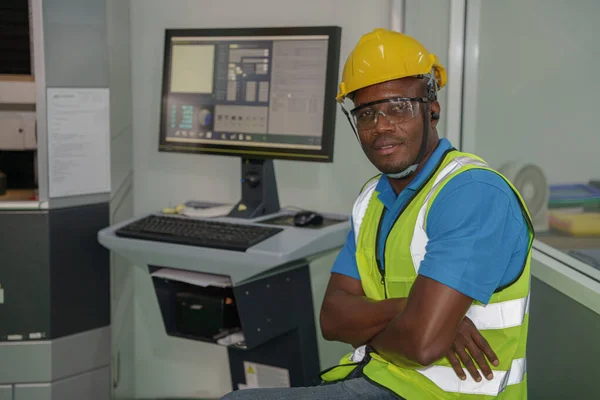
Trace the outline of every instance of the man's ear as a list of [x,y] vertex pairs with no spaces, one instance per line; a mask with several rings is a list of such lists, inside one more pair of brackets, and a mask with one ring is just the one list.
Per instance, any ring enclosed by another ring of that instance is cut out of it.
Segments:
[[430,104],[430,116],[429,114],[431,129],[436,129],[440,116],[441,109],[440,105],[438,101],[434,101],[434,102]]

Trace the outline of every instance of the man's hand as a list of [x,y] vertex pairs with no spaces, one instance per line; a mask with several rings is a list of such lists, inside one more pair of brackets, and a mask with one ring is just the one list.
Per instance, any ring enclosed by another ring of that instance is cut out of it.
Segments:
[[461,365],[461,361],[474,379],[479,383],[482,379],[473,360],[475,360],[485,377],[489,380],[493,379],[493,374],[487,360],[496,367],[499,364],[497,356],[469,318],[465,316],[458,328],[454,342],[446,355],[455,372],[460,379],[465,380],[466,376]]

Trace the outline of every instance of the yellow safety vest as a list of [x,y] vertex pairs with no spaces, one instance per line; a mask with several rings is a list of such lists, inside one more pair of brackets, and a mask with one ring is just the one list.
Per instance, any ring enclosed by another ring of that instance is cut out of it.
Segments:
[[[487,305],[474,301],[467,314],[498,356],[500,365],[492,368],[495,377],[490,381],[484,378],[478,383],[467,372],[467,378],[464,382],[457,377],[448,360],[444,358],[427,367],[416,369],[401,368],[387,361],[376,353],[368,350],[363,359],[365,345],[343,357],[339,365],[322,373],[321,378],[330,382],[344,379],[358,366],[362,366],[365,378],[409,400],[444,399],[527,399],[526,370],[526,349],[528,326],[531,246],[534,234],[529,213],[521,196],[511,183],[503,177],[517,195],[530,232],[529,248],[524,268],[520,276],[508,286],[496,290]],[[394,224],[386,240],[384,253],[385,276],[381,273],[376,263],[377,239],[379,224],[384,208],[375,191],[379,177],[374,178],[365,185],[353,208],[353,221],[356,244],[356,259],[363,289],[368,298],[378,300],[407,297],[417,276],[420,264],[425,255],[428,239],[426,231],[427,215],[438,193],[457,174],[476,168],[494,171],[481,159],[473,155],[451,150],[445,154],[430,177],[416,192]]]

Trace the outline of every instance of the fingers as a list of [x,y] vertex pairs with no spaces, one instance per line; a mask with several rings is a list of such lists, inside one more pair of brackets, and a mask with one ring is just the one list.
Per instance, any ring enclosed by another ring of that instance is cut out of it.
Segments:
[[460,359],[467,370],[476,382],[480,382],[482,378],[477,369],[476,366],[471,357],[463,347],[459,348],[455,348],[456,353]]
[[484,376],[489,380],[493,379],[493,374],[491,369],[488,364],[488,360],[485,358],[484,354],[480,348],[475,345],[475,343],[467,343],[468,354],[470,354],[471,358],[475,360]]
[[473,340],[477,345],[484,353],[488,360],[495,366],[499,366],[499,361],[495,353],[489,345],[483,336],[482,337],[478,331],[475,332],[477,333],[472,336]]
[[494,376],[490,365],[499,366],[499,361],[496,355],[486,340],[477,329],[473,322],[466,316],[461,323],[450,353],[447,357],[451,364],[453,369],[459,378],[464,379],[464,370],[455,364],[460,360],[474,380],[478,382],[482,380],[478,367],[485,378],[491,380]]
[[457,358],[453,350],[451,349],[447,352],[447,357],[452,367],[456,374],[461,380],[465,380],[466,379],[466,375],[459,360]]

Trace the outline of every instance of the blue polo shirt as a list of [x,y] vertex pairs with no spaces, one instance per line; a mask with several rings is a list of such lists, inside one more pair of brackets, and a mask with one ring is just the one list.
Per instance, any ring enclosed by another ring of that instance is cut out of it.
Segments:
[[[426,228],[428,237],[427,252],[418,273],[428,277],[452,288],[486,305],[496,289],[512,282],[520,275],[528,252],[528,228],[517,198],[511,188],[500,176],[490,171],[476,169],[460,173],[444,186],[435,199],[428,214]],[[382,175],[376,188],[379,199],[387,209],[382,224],[378,249],[382,263],[384,243],[394,223],[405,204],[419,187],[424,184],[444,155],[453,145],[446,139],[441,139],[439,145],[413,180],[400,194],[396,195],[386,175]],[[356,248],[353,228],[331,271],[360,280],[355,256]]]

